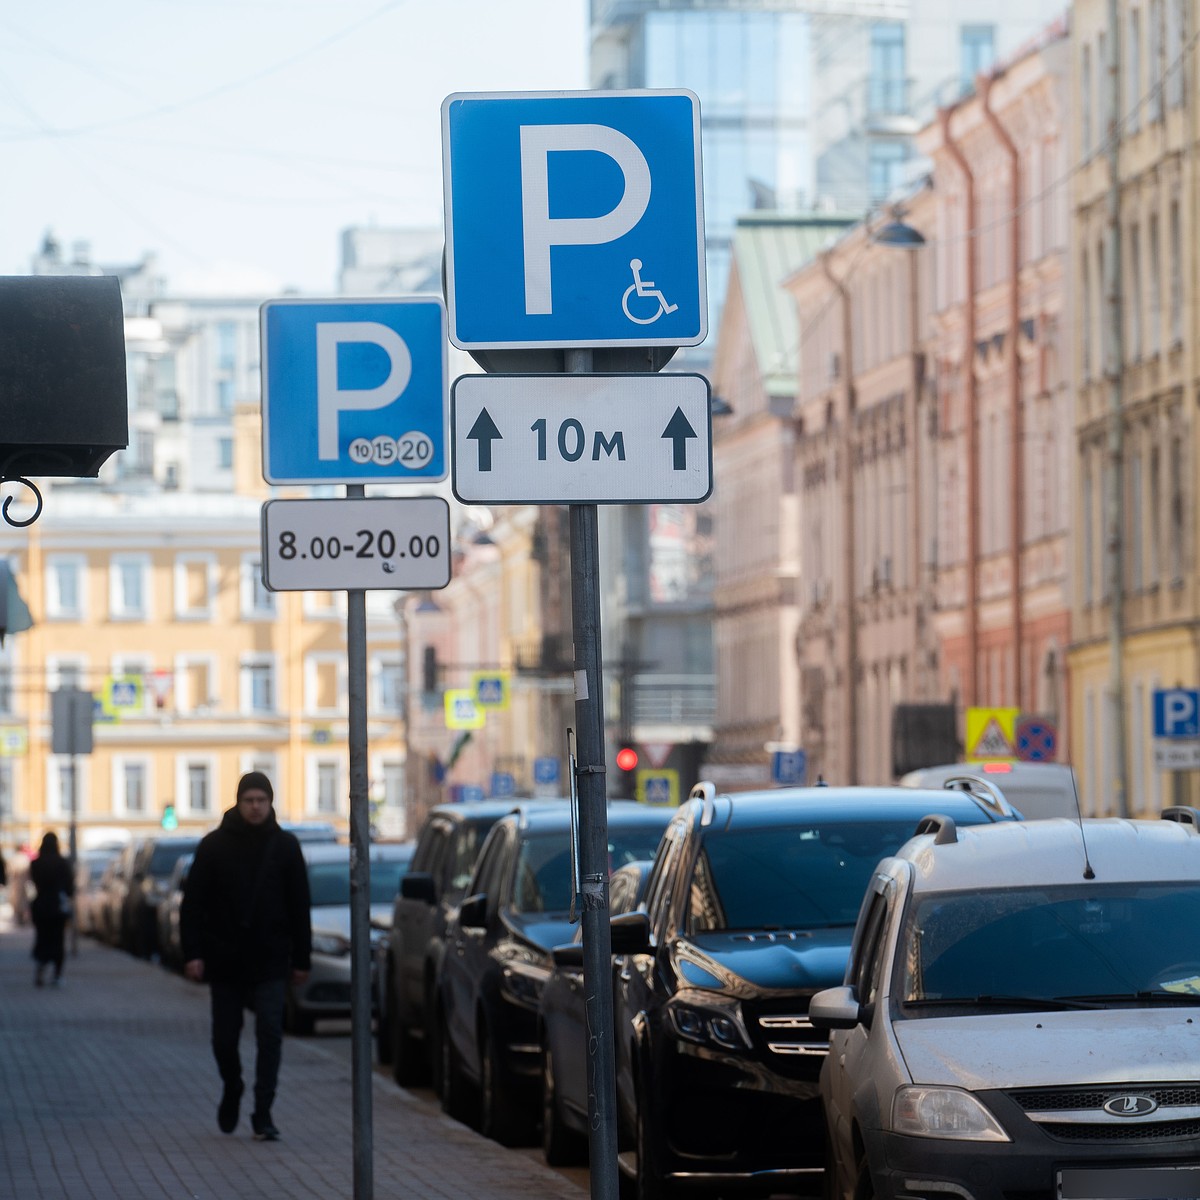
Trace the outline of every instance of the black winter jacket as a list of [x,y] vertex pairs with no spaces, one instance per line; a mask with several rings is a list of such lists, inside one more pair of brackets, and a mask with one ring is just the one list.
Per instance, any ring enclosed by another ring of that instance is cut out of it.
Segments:
[[273,810],[264,826],[254,827],[245,822],[235,807],[226,812],[219,827],[202,838],[186,878],[180,913],[183,960],[204,959],[208,981],[256,983],[287,977],[290,970],[309,970],[311,957],[310,901],[305,861],[297,838],[280,828]]

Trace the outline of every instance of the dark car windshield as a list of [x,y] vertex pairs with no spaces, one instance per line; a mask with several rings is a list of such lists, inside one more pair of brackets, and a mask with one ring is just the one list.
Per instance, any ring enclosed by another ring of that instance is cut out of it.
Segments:
[[854,925],[871,872],[881,859],[895,852],[914,833],[916,818],[846,822],[711,832],[705,837],[694,868],[688,900],[687,932],[775,928],[789,929]]
[[[308,874],[311,905],[315,907],[322,906],[344,906],[350,904],[350,884],[349,861],[309,863]],[[391,902],[397,894],[400,880],[409,867],[409,861],[382,861],[372,860],[370,864],[370,904],[386,904]]]
[[151,856],[148,871],[151,875],[164,878],[170,875],[176,863],[181,856],[192,853],[196,847],[196,843],[190,842],[161,842],[154,846]]
[[1087,999],[1137,996],[1140,992],[1200,995],[1200,953],[1193,944],[1200,921],[1200,883],[1192,882],[1097,884],[930,894],[917,899],[907,916],[901,942],[902,994],[907,1004],[996,996]]
[[[570,840],[565,830],[549,833],[532,833],[523,837],[515,882],[512,907],[520,913],[565,912],[570,908],[571,892]],[[633,861],[652,859],[662,835],[661,829],[654,827],[615,829],[610,825],[608,832],[608,859],[610,872]]]

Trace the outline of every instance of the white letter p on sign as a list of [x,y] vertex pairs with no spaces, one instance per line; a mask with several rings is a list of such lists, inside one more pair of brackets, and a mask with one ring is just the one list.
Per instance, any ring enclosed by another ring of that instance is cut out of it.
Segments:
[[[412,370],[411,354],[406,343],[393,329],[377,322],[317,322],[316,327],[318,434],[318,456],[321,461],[338,459],[339,415],[342,411],[364,411],[386,407],[401,395],[410,381]],[[388,356],[390,364],[389,374],[383,383],[373,388],[340,388],[338,371],[338,345],[345,343],[369,343],[379,346]]]
[[[598,245],[616,240],[637,225],[649,203],[651,183],[649,166],[639,147],[626,135],[611,127],[593,124],[520,126],[520,143],[524,253],[525,307],[527,315],[552,314],[550,250],[555,245]],[[554,151],[594,151],[607,155],[619,165],[626,180],[621,200],[610,212],[595,217],[557,218],[550,216],[548,174],[548,156]]]

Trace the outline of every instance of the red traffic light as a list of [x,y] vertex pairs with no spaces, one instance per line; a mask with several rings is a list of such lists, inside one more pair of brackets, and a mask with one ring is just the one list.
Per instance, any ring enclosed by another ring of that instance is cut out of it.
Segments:
[[631,746],[624,746],[618,750],[616,757],[616,763],[619,769],[623,771],[634,771],[637,767],[639,758],[637,750]]

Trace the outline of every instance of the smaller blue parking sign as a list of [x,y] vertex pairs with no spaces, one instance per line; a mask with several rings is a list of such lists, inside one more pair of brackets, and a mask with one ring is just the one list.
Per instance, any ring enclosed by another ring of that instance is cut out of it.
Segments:
[[272,484],[299,484],[438,481],[447,477],[447,353],[445,308],[439,296],[423,296],[367,300],[282,299],[265,302],[260,315],[264,478]]

